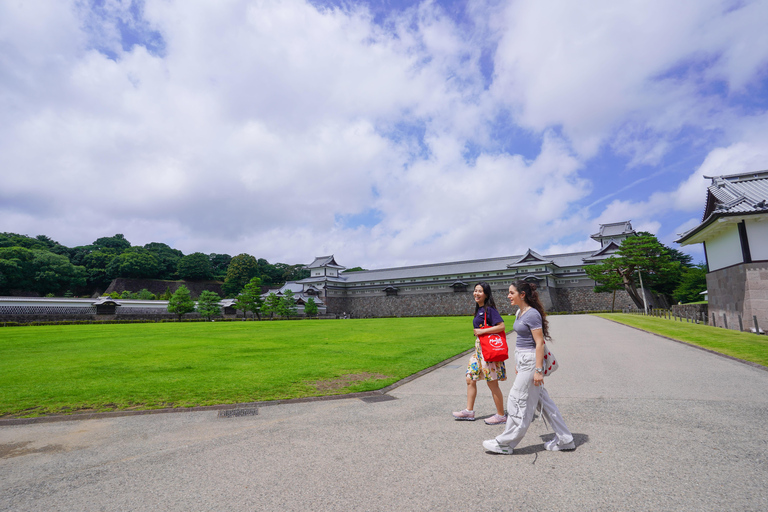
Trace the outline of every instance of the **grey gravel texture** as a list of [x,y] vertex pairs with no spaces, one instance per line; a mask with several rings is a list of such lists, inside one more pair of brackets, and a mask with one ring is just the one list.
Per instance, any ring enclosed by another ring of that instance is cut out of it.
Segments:
[[[219,417],[217,411],[164,414],[0,427],[0,510],[26,511],[55,510],[350,510],[391,511],[395,510],[672,511],[768,511],[768,372],[592,316],[551,316],[553,348],[562,367],[545,384],[575,436],[577,450],[570,452],[547,452],[543,444],[553,436],[539,419],[512,456],[485,453],[480,443],[497,435],[503,427],[453,420],[450,412],[465,407],[464,365],[453,362],[389,392],[397,400],[366,402],[358,398],[260,407],[257,415]],[[482,383],[475,412],[481,419],[495,413],[488,388]],[[506,397],[515,373],[510,367],[510,379],[501,385]]]

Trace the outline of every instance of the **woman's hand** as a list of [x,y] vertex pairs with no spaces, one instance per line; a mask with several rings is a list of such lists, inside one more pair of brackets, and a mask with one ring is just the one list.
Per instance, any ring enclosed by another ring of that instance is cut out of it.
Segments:
[[535,372],[533,382],[534,380],[534,386],[542,386],[544,383],[544,379],[541,373]]
[[504,322],[501,322],[493,326],[489,326],[484,328],[474,328],[474,334],[476,337],[482,334],[490,334],[503,332],[505,328]]

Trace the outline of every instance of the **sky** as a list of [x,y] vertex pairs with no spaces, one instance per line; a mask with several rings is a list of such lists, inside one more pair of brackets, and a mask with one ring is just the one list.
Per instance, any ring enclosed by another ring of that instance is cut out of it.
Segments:
[[0,232],[48,236],[70,248],[121,232],[134,246],[159,241],[185,252],[248,254],[273,262],[310,263],[315,256],[334,254],[339,265],[370,269],[522,254],[529,248],[543,254],[597,250],[591,236],[604,223],[626,221],[703,261],[701,246],[678,247],[673,240],[701,221],[709,176],[768,170],[768,0],[623,0],[422,1],[248,0],[9,0],[0,5]]

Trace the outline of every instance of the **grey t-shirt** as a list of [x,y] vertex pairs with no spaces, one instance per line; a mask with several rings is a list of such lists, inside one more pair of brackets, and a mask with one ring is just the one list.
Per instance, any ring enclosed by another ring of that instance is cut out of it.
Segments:
[[516,316],[513,328],[517,335],[516,346],[519,349],[535,349],[536,345],[531,332],[533,329],[542,329],[542,318],[540,313],[534,308],[529,308],[524,314]]

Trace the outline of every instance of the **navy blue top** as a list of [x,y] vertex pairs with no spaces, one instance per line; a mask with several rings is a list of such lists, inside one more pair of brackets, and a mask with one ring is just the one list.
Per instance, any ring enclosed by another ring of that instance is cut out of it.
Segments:
[[[488,306],[488,319],[487,323],[488,327],[494,326],[498,324],[504,322],[501,316],[495,308]],[[485,307],[480,307],[476,315],[473,320],[473,324],[474,328],[482,328],[484,323]]]

